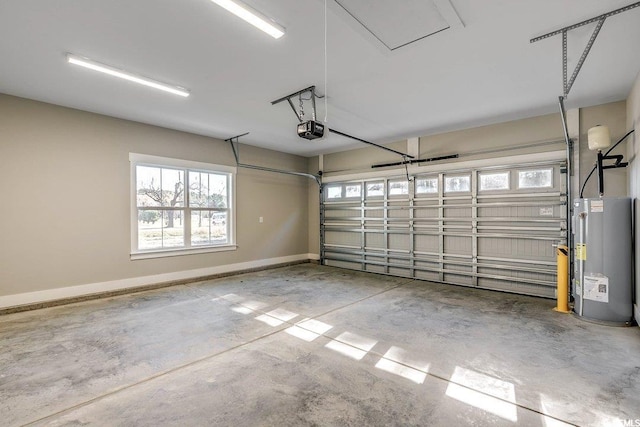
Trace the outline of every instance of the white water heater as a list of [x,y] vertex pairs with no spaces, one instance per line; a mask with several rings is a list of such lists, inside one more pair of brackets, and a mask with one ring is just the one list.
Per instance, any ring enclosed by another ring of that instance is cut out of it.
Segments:
[[586,319],[616,324],[631,324],[633,315],[632,274],[632,206],[630,198],[602,197],[603,198],[578,199],[574,201],[573,230],[574,234],[574,279],[572,285],[572,293],[575,302],[574,311],[577,315]]

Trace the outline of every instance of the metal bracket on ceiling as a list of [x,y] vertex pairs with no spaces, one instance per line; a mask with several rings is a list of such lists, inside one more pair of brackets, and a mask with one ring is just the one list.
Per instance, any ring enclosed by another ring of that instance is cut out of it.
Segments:
[[[599,33],[607,17],[619,14],[640,6],[640,2],[636,2],[631,4],[580,22],[551,32],[531,39],[530,44],[562,33],[562,51],[563,59],[562,63],[563,69],[563,97],[567,97]],[[567,80],[567,35],[568,31],[587,25],[594,22],[597,22],[596,26],[587,43],[569,80]]]
[[236,163],[236,167],[247,169],[257,170],[275,173],[290,175],[306,177],[314,180],[318,185],[322,186],[321,177],[318,175],[314,175],[312,174],[294,171],[290,171],[272,168],[255,165],[245,164],[239,161],[239,151],[235,144],[239,144],[239,138],[245,136],[249,134],[249,132],[242,134],[225,139],[224,141],[230,143]]
[[247,132],[224,140],[225,142],[229,142],[231,146],[234,156],[237,165],[239,165],[239,156],[237,148],[236,149],[235,142],[239,144],[239,138],[245,136],[249,134],[249,132]]
[[[311,100],[312,105],[312,109],[311,113],[313,122],[316,120],[316,106],[315,99],[317,98],[321,99],[325,96],[320,96],[316,94],[314,85],[285,96],[271,102],[272,106],[284,101],[287,101],[300,123],[304,121],[304,105],[303,101]],[[298,112],[291,99],[296,97],[298,98],[300,110]],[[310,94],[309,99],[303,98],[303,94],[308,93]]]
[[[312,120],[316,121],[316,108],[315,99],[317,98],[321,99],[325,97],[317,95],[315,91],[315,86],[311,86],[277,99],[271,102],[272,106],[285,101],[287,101],[299,122],[303,122],[304,117],[303,102],[305,100],[311,100],[312,104]],[[392,149],[388,147],[365,140],[334,129],[326,128],[326,129],[331,132],[342,136],[356,140],[399,155],[405,159],[415,159],[415,157],[411,155]],[[300,104],[300,111],[297,111],[291,99],[297,97],[298,97]],[[301,97],[306,93],[310,93],[310,98],[308,99]]]

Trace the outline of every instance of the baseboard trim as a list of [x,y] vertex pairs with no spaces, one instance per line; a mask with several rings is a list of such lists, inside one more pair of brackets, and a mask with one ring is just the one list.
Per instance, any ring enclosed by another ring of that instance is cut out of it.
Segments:
[[636,304],[634,304],[634,318],[638,326],[640,326],[640,305]]
[[319,259],[318,254],[302,254],[258,260],[198,269],[152,275],[68,287],[10,295],[0,297],[0,315],[31,310],[89,300],[149,290],[197,281],[210,279],[307,262]]

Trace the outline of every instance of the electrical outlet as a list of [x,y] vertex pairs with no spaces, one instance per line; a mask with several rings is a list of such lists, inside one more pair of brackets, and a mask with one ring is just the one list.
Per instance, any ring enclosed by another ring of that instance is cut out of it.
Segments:
[[263,218],[261,215],[259,218],[259,223],[263,223]]

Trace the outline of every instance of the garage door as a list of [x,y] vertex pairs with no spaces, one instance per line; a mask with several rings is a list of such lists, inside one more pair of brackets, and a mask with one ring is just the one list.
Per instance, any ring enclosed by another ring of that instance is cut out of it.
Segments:
[[372,178],[324,183],[321,210],[321,256],[323,264],[360,270],[553,298],[555,294],[556,265],[554,245],[566,242],[566,214],[565,175],[560,175],[564,163],[554,161],[495,167],[473,168],[406,176]]

